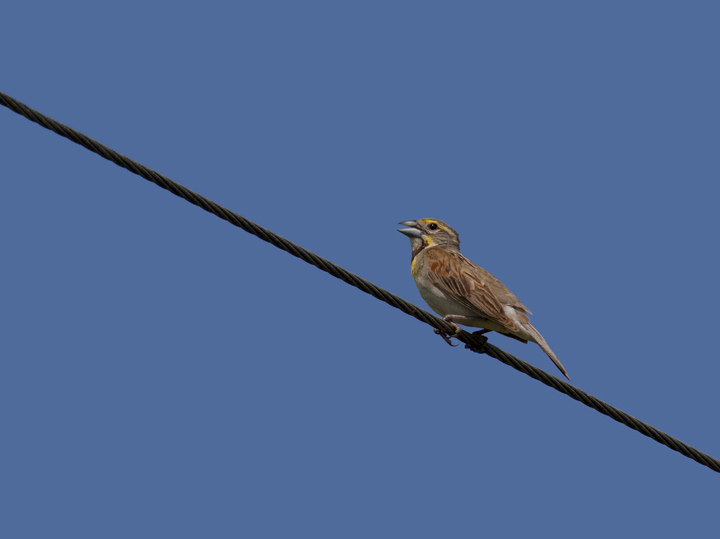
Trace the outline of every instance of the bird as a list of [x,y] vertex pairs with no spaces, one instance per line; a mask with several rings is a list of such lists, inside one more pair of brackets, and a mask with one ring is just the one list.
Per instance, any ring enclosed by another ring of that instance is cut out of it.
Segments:
[[[526,343],[530,341],[538,344],[566,378],[570,379],[566,370],[540,333],[531,324],[528,316],[531,312],[502,282],[486,270],[478,266],[460,253],[460,242],[458,232],[440,219],[424,219],[403,221],[398,224],[408,228],[397,229],[410,239],[412,251],[411,271],[421,296],[431,309],[456,328],[455,337],[462,331],[458,324],[483,329],[475,333],[480,335],[493,331]],[[449,342],[451,338],[436,330]]]

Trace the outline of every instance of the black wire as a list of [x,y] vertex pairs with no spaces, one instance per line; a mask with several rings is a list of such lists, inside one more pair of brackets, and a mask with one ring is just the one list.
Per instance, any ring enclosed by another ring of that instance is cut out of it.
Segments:
[[[410,315],[442,332],[452,334],[455,328],[443,320],[362,278],[303,248],[152,170],[128,158],[73,129],[46,116],[5,94],[0,91],[0,104],[52,131],[77,143],[95,153],[140,176],[273,245],[313,265],[335,277]],[[486,342],[486,338],[463,331],[458,337],[471,350],[478,353],[485,353],[572,398],[680,453],[720,474],[720,461],[684,443],[550,374]]]

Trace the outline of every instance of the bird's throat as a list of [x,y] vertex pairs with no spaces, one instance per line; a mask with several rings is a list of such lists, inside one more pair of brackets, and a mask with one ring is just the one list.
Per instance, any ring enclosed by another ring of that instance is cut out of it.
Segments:
[[427,247],[427,245],[423,242],[417,247],[413,248],[412,253],[412,263],[414,264],[415,260],[419,253]]

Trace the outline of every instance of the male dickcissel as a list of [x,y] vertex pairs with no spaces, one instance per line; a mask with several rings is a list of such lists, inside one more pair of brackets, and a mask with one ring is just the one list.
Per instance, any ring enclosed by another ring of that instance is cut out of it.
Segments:
[[480,334],[495,331],[525,343],[529,341],[537,343],[569,380],[566,370],[540,334],[530,323],[528,316],[532,312],[495,277],[460,254],[458,233],[447,224],[437,219],[421,219],[398,223],[407,227],[398,231],[411,238],[412,256],[411,270],[420,294],[430,307],[447,321],[456,327],[456,336],[461,330],[457,323],[467,326],[483,328]]

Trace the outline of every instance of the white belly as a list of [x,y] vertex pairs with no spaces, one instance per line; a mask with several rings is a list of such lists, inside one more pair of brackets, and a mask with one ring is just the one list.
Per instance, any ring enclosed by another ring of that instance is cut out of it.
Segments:
[[[449,298],[435,286],[431,284],[430,286],[417,287],[422,297],[431,309],[441,316],[456,315],[474,318],[479,318],[482,314],[476,310],[468,308]],[[506,306],[505,310],[509,317],[515,321],[519,329],[517,332],[509,331],[505,326],[494,320],[490,319],[481,319],[470,321],[456,321],[457,324],[465,326],[487,329],[501,333],[516,335],[527,340],[533,340],[531,336],[524,330],[523,325],[516,317],[514,309]]]
[[435,286],[418,288],[422,297],[431,309],[441,316],[452,315],[459,315],[471,317],[477,317],[478,313],[474,310],[469,309],[459,304],[445,295]]

